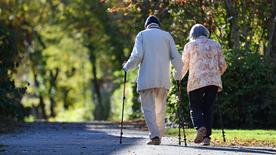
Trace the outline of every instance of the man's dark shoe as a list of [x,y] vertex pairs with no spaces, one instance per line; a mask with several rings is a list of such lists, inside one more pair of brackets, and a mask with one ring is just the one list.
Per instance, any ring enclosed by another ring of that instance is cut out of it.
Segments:
[[148,143],[147,141],[147,145],[160,145],[161,143],[161,141],[159,137],[156,137],[152,138]]

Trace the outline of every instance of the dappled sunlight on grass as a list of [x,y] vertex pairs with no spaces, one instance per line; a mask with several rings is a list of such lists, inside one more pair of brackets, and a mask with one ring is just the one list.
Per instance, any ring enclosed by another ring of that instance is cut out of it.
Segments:
[[[211,140],[213,145],[224,146],[261,146],[276,147],[276,130],[250,130],[234,129],[236,130],[227,129],[225,130],[226,142],[223,142],[221,130],[219,129],[216,129],[212,130],[212,140]],[[188,128],[190,129],[185,129],[188,142],[192,142],[194,137],[196,133],[194,129]],[[167,129],[166,134],[170,136],[178,136],[178,129],[174,129],[170,128],[171,129]],[[181,130],[182,138],[183,136],[183,131]]]

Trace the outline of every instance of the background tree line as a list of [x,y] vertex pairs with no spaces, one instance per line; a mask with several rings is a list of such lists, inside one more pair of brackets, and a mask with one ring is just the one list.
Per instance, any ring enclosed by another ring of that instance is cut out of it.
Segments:
[[[219,95],[218,103],[222,108],[226,127],[231,128],[275,128],[274,118],[276,117],[276,31],[276,0],[176,0],[172,1],[164,0],[127,1],[115,0],[37,0],[1,0],[0,5],[0,108],[1,115],[30,121],[40,119],[52,121],[81,121],[94,120],[118,120],[121,108],[123,74],[121,65],[130,55],[136,34],[143,29],[144,21],[148,15],[153,14],[160,18],[162,28],[172,33],[180,52],[188,41],[187,37],[191,26],[196,23],[202,23],[211,31],[211,38],[221,43],[228,65],[228,69],[223,78],[224,91]],[[126,111],[128,119],[141,118],[141,112],[135,85],[136,75],[135,71],[128,74]],[[172,80],[172,87],[169,93],[167,113],[169,122],[174,122],[176,118],[175,113],[178,106],[178,101],[175,82]],[[182,81],[182,100],[185,104],[183,113],[187,121],[190,123],[186,90],[187,76]],[[216,107],[214,125],[218,127],[218,112]]]

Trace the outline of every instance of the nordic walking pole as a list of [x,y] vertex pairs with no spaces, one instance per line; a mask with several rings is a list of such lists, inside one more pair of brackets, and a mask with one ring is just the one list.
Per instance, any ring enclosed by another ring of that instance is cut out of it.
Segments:
[[181,98],[180,94],[181,96],[180,89],[180,82],[181,81],[177,80],[178,92],[179,105],[178,110],[178,122],[179,124],[178,129],[178,133],[179,145],[181,145],[181,135],[180,131],[181,125],[180,116],[181,118],[180,111],[180,107],[181,109],[180,104],[181,106],[180,101],[180,96]]
[[218,109],[219,113],[220,121],[222,132],[223,141],[226,142],[225,133],[223,124],[222,113],[221,112],[221,108],[218,101],[219,101],[218,98],[219,95],[217,93],[217,101]]
[[[181,141],[180,143],[181,138],[180,137],[181,137],[180,134],[180,128],[181,120],[180,122],[181,118],[180,120],[181,114],[180,115],[181,110],[180,109],[182,104],[181,103],[181,91],[180,86],[180,82],[178,79],[177,83],[178,87],[178,92],[179,104],[179,145],[181,145]],[[184,121],[185,121],[183,117],[182,120],[183,118],[182,125],[183,130],[184,142],[185,146],[187,146],[187,141],[186,143],[187,138],[186,140],[186,134],[185,130]]]
[[186,147],[187,145],[187,143],[186,140],[187,142],[185,129],[184,123],[183,121],[183,129],[184,139],[184,143]]
[[121,123],[121,127],[120,140],[120,144],[122,144],[122,140],[123,130],[123,123],[124,109],[125,96],[126,92],[126,78],[127,74],[125,70],[124,73],[124,81],[123,96],[123,101],[122,110]]

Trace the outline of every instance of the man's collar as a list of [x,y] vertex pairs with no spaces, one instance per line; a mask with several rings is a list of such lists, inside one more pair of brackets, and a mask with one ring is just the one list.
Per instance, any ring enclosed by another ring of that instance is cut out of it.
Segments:
[[147,28],[147,29],[156,28],[160,29],[160,26],[159,25],[155,23],[152,23],[148,25]]
[[207,39],[207,37],[203,35],[202,35],[197,38],[198,39]]

